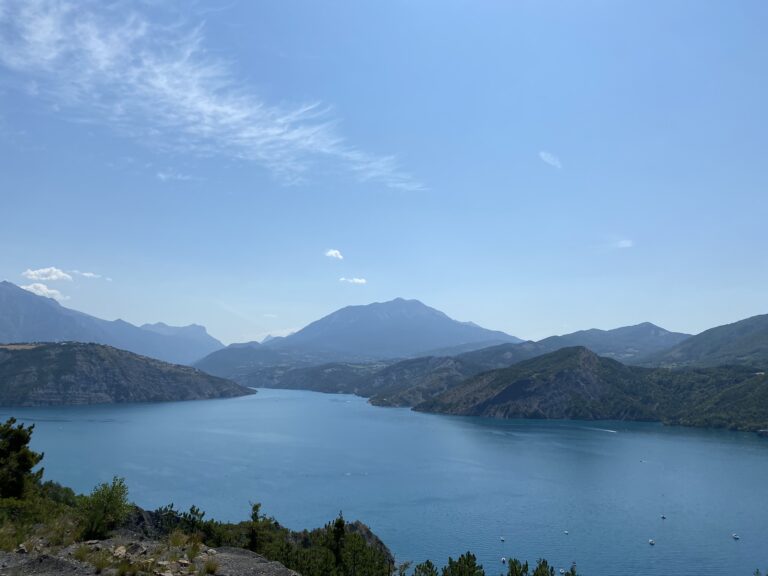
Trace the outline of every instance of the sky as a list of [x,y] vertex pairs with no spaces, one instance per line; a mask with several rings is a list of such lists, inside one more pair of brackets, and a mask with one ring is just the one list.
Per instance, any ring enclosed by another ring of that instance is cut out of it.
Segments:
[[59,299],[62,304],[103,318],[182,325],[198,322],[226,344],[289,333],[342,306],[413,297],[456,318],[532,340],[592,327],[605,329],[647,321],[690,333],[768,311],[768,161],[768,3],[761,1],[493,1],[459,0],[101,1],[0,0],[0,278]]

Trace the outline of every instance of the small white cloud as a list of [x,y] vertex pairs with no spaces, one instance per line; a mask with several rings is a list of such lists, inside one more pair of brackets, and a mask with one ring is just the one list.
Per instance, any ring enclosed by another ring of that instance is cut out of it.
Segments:
[[65,296],[58,290],[50,288],[44,284],[40,283],[33,283],[28,285],[22,285],[21,288],[39,296],[50,298],[60,301],[69,299],[69,297]]
[[71,270],[70,273],[79,276],[86,278],[93,279],[98,279],[102,278],[102,275],[96,273],[84,271],[75,270]]
[[555,155],[547,151],[540,151],[539,154],[540,159],[547,164],[558,169],[562,169],[562,165],[560,159]]
[[325,256],[336,259],[343,260],[344,258],[340,251],[336,249],[330,249],[325,252]]
[[28,279],[33,280],[53,281],[58,280],[65,280],[72,281],[72,276],[64,271],[55,267],[46,267],[48,268],[34,269],[36,270],[28,269],[22,273],[22,276]]
[[277,318],[278,316],[277,314],[269,313],[264,313],[262,316],[265,318]]
[[341,277],[340,279],[339,277],[339,282],[352,284],[361,285],[367,284],[367,280],[364,278],[353,277],[351,278]]
[[630,239],[622,239],[624,240],[620,240],[615,244],[616,248],[622,249],[633,248],[635,245],[634,241]]

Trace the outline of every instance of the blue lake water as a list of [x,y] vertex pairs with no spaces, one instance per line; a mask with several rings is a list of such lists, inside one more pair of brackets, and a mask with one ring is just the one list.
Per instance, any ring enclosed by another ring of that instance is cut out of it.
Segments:
[[149,509],[172,502],[180,509],[195,504],[219,520],[241,520],[247,518],[250,500],[262,502],[262,510],[290,528],[321,526],[342,511],[346,518],[366,521],[401,560],[442,562],[469,549],[476,553],[489,575],[501,573],[500,557],[547,558],[559,569],[574,561],[586,576],[695,574],[702,575],[751,575],[756,568],[768,569],[768,440],[748,434],[612,422],[538,421],[504,421],[424,415],[407,410],[372,407],[359,397],[296,391],[261,390],[256,396],[236,399],[162,404],[16,409],[0,408],[0,414],[36,424],[32,446],[45,452],[45,476],[84,492],[115,475],[126,477],[132,500]]

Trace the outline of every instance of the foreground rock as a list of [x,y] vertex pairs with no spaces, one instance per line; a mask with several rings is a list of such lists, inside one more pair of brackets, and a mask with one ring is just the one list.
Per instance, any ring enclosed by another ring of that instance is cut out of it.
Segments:
[[120,574],[147,574],[155,576],[177,576],[193,574],[214,574],[218,576],[301,576],[279,563],[270,561],[259,555],[247,550],[225,547],[214,549],[201,544],[186,543],[176,546],[153,540],[119,537],[101,541],[89,541],[58,549],[40,541],[20,548],[15,552],[0,552],[0,576],[28,575],[33,576],[57,576],[63,574],[82,576],[97,574],[109,576]]

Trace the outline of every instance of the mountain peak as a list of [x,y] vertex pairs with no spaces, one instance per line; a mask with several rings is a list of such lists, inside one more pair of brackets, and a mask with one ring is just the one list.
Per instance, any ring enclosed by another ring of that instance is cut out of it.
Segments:
[[0,342],[58,342],[63,341],[90,342],[109,345],[139,354],[179,364],[190,363],[223,346],[219,341],[209,336],[203,327],[194,325],[176,328],[161,323],[139,327],[123,320],[108,321],[64,307],[54,300],[37,295],[7,281],[0,283]]
[[648,364],[673,367],[692,366],[703,367],[721,365],[747,365],[762,369],[768,367],[768,315],[758,315],[729,324],[709,329],[653,356],[646,359]]
[[488,330],[473,324],[453,320],[444,313],[417,300],[399,297],[389,301],[344,307],[308,325],[301,330],[285,338],[280,345],[305,347],[362,358],[391,358],[412,356],[431,350],[476,342],[497,341],[518,342],[519,339],[499,331]]
[[671,347],[689,338],[688,334],[671,332],[649,322],[644,322],[640,324],[605,330],[593,328],[559,336],[553,336],[538,342],[544,352],[572,346],[584,346],[598,354],[626,362],[634,362],[649,355]]

